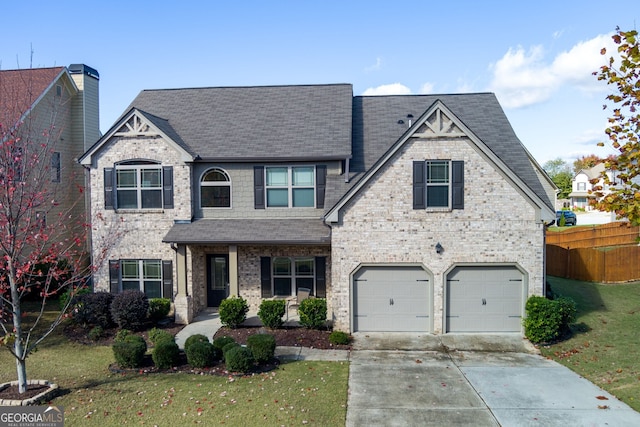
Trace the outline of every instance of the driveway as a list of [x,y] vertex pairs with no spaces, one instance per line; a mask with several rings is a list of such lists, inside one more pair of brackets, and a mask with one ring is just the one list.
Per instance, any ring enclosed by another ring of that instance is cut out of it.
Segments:
[[[517,426],[526,425],[555,426],[640,425],[640,414],[608,393],[561,365],[532,353],[521,338],[515,336],[489,337],[491,351],[468,351],[479,348],[480,335],[464,335],[437,337],[397,334],[398,340],[389,339],[390,335],[356,334],[355,349],[351,355],[347,420],[347,426],[441,426],[445,425],[502,426]],[[413,344],[423,345],[426,351],[411,350]]]

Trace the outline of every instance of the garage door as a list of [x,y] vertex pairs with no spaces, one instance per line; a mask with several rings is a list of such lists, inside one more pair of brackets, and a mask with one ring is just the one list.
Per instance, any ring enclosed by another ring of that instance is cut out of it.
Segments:
[[419,267],[386,267],[363,267],[354,275],[353,294],[354,331],[389,331],[430,332],[430,279],[428,273]]
[[524,278],[522,273],[514,267],[503,266],[477,267],[456,267],[447,277],[447,332],[520,332],[523,301]]

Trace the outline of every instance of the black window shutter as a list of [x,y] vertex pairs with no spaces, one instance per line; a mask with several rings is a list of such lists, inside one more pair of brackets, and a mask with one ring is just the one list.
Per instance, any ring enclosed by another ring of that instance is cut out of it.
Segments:
[[271,285],[271,261],[270,257],[260,257],[261,265],[261,298],[272,298]]
[[264,166],[254,166],[254,209],[265,209],[265,198],[264,175]]
[[315,257],[316,279],[316,292],[315,296],[319,298],[326,298],[326,257]]
[[114,168],[104,168],[104,189],[105,209],[114,209],[115,207],[114,199],[115,193],[114,189],[115,185],[115,175]]
[[425,195],[426,197],[425,173],[426,165],[424,161],[413,161],[413,209],[426,209]]
[[452,209],[464,209],[464,161],[452,161]]
[[163,298],[167,298],[173,300],[173,272],[172,261],[168,260],[162,260],[162,268],[163,290]]
[[173,179],[173,166],[163,166],[163,209],[174,209],[174,202]]
[[317,165],[316,168],[316,208],[324,208],[324,204],[326,185],[326,178],[327,170],[326,165]]
[[120,268],[120,264],[119,260],[109,260],[109,269],[110,289],[110,293],[115,294],[119,293],[119,279],[120,277],[119,272]]

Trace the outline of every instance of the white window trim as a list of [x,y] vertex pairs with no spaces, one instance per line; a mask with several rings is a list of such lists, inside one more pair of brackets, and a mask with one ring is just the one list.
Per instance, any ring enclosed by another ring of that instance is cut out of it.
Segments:
[[[229,173],[225,169],[218,167],[211,167],[203,172],[200,177],[199,182],[200,187],[199,200],[200,208],[208,210],[210,209],[215,210],[233,209],[233,192],[232,181]],[[230,194],[229,196],[230,202],[228,207],[208,207],[202,206],[202,195],[201,188],[203,184],[202,178],[203,179],[205,175],[215,170],[217,170],[221,172],[227,177],[228,181],[219,183],[213,182],[207,182],[206,186],[228,186]]]
[[[118,171],[125,170],[136,170],[136,175],[137,183],[135,188],[137,196],[137,207],[133,208],[118,207],[118,210],[133,211],[143,211],[162,210],[164,205],[163,182],[163,172],[162,165],[156,164],[132,164],[128,165],[116,165],[114,169],[115,179],[116,200],[118,205],[120,204],[118,196],[118,192],[121,188],[117,184]],[[142,206],[142,194],[143,188],[146,190],[160,190],[160,207],[144,208]],[[141,173],[143,169],[147,170],[154,169],[158,171],[160,179],[160,183],[158,187],[142,187]],[[122,187],[123,191],[129,191],[133,190],[133,187]]]
[[[311,287],[311,292],[314,296],[316,293],[316,274],[315,257],[311,256],[291,257],[282,256],[272,257],[271,270],[271,295],[276,295],[275,290],[275,279],[280,278],[287,278],[291,280],[290,289],[290,296],[296,296],[296,283],[298,278],[312,279],[313,283]],[[296,275],[295,269],[296,265],[295,264],[297,260],[311,260],[312,270],[312,275]],[[279,259],[288,259],[290,263],[290,270],[292,272],[288,275],[277,275],[274,270],[275,260]]]
[[[264,176],[265,198],[264,200],[266,209],[287,209],[294,208],[298,209],[303,208],[315,209],[316,207],[317,188],[316,175],[316,165],[275,165],[273,166],[265,166],[264,171]],[[293,168],[312,168],[313,180],[313,186],[293,186]],[[272,168],[287,168],[287,186],[268,186],[267,171]],[[308,189],[313,187],[313,206],[293,206],[293,189]],[[268,201],[268,189],[283,189],[286,188],[288,192],[288,206],[269,206]]]
[[[452,160],[433,159],[429,159],[425,161],[425,183],[424,183],[426,192],[425,197],[425,209],[431,211],[448,211],[452,210],[452,199],[453,195],[452,180]],[[429,163],[447,163],[448,173],[447,182],[446,184],[448,188],[448,195],[447,206],[428,206],[429,187],[444,187],[446,183],[428,183],[428,168]]]
[[[162,298],[166,298],[163,294],[163,271],[162,260],[158,259],[120,259],[120,269],[119,267],[120,274],[119,281],[120,279],[120,292],[124,291],[123,282],[126,281],[130,282],[137,281],[138,283],[138,288],[141,292],[145,293],[144,285],[145,281],[144,274],[144,262],[155,262],[159,263],[160,274],[160,278],[156,280],[149,279],[149,281],[160,281],[160,294]],[[137,262],[138,266],[138,276],[137,280],[128,278],[126,280],[123,276],[124,269],[123,266],[123,262]]]

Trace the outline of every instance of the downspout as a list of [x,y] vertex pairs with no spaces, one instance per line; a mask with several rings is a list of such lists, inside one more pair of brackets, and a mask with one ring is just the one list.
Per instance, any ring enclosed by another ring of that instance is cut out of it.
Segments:
[[349,177],[350,175],[350,159],[348,156],[345,160],[345,183],[349,183],[350,179]]

